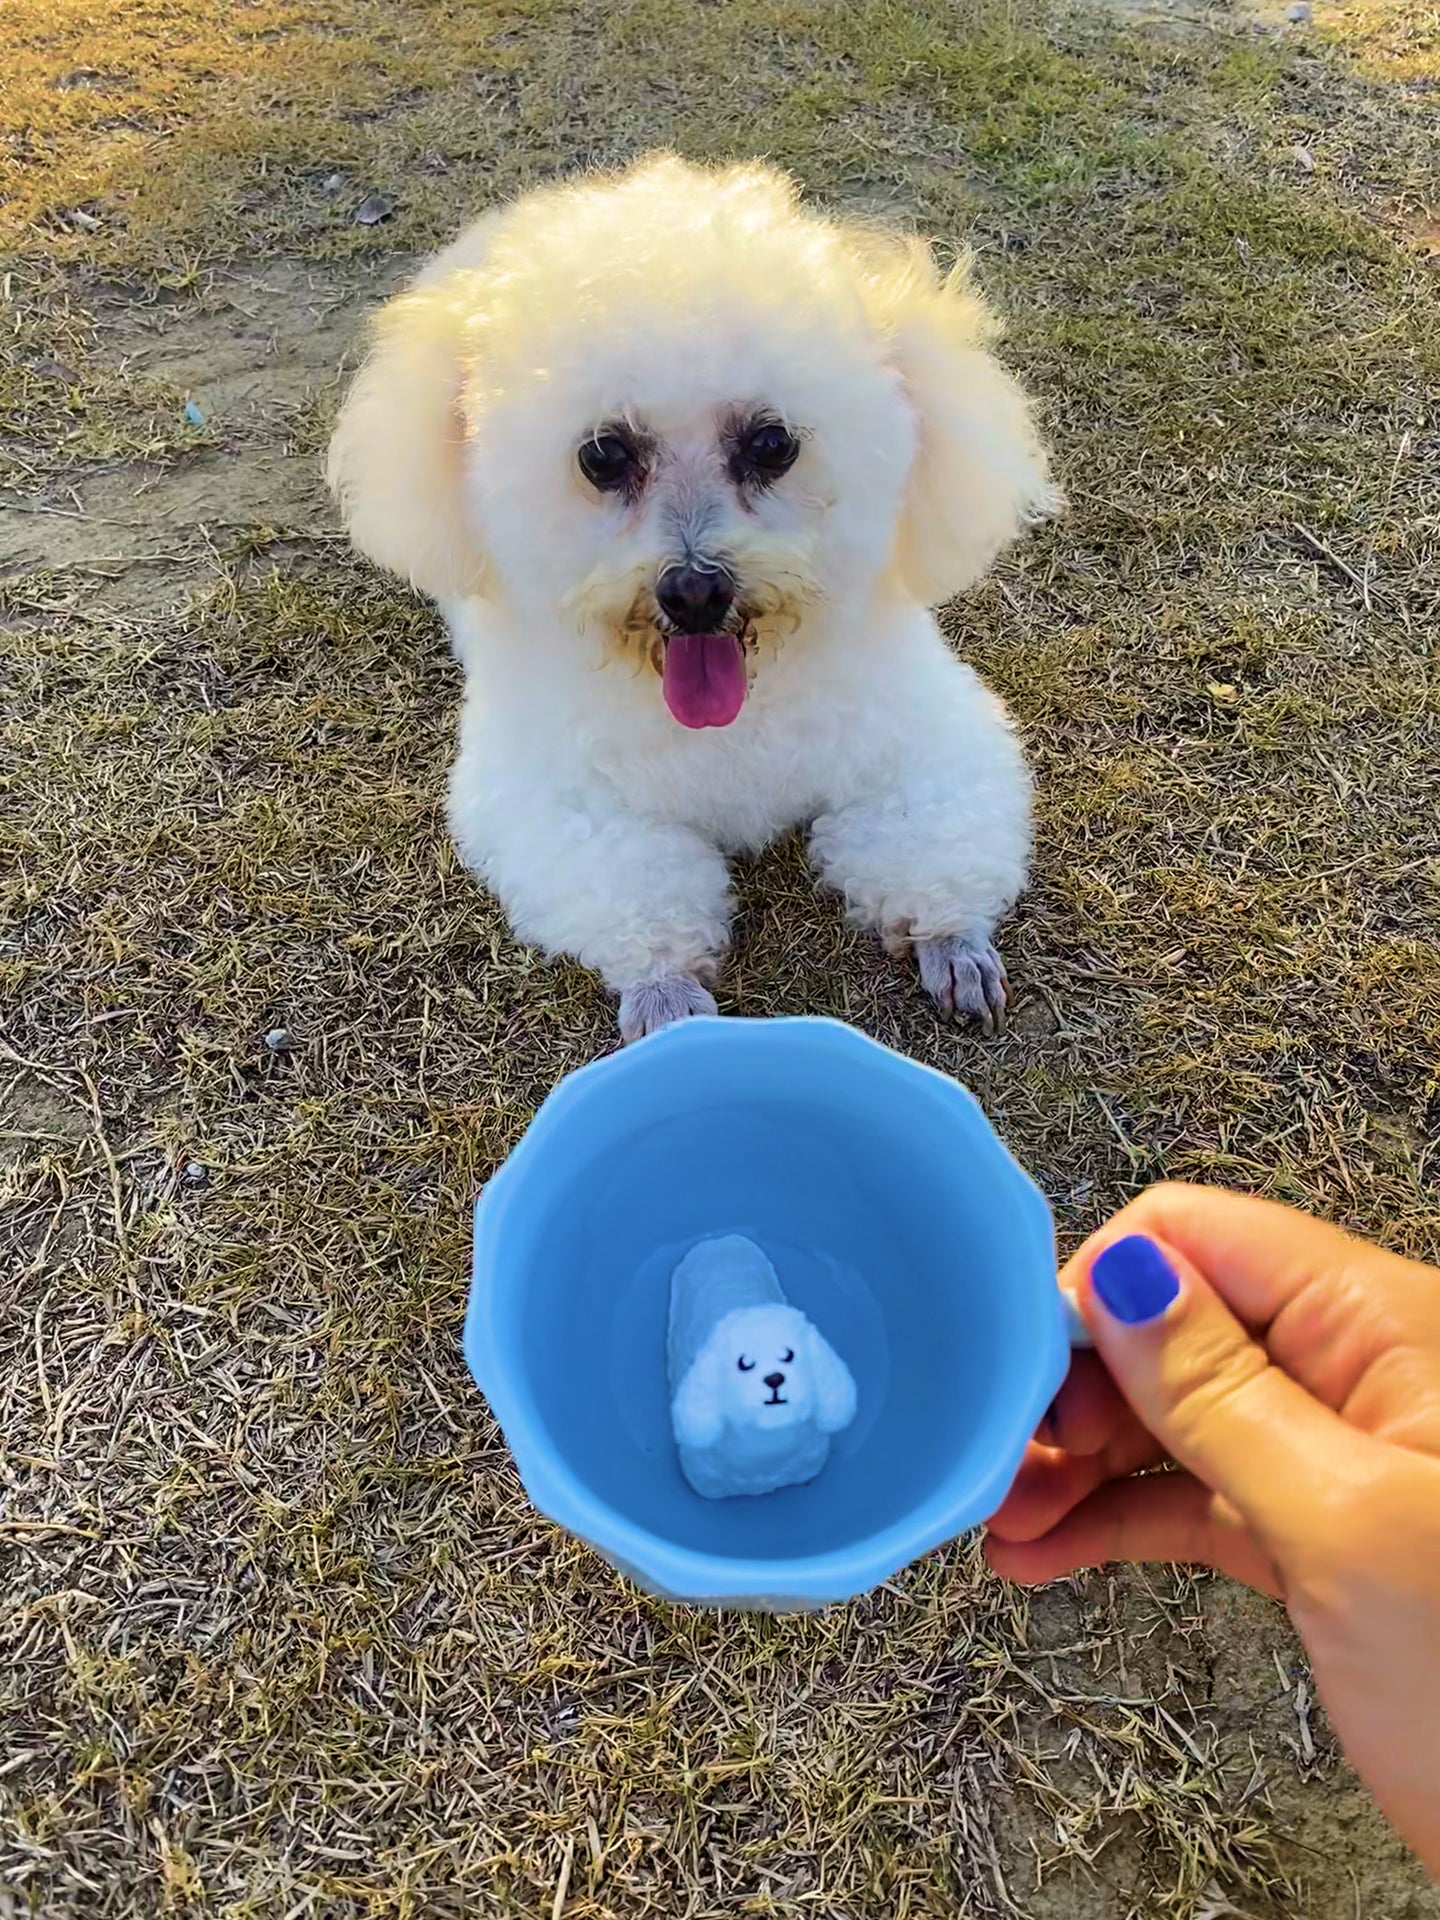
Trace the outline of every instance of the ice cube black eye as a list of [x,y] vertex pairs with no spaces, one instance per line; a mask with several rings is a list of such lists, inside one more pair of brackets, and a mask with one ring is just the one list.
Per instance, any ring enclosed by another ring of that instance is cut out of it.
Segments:
[[756,1364],[754,1361],[747,1361],[742,1355],[738,1361],[738,1366],[741,1371],[746,1371],[753,1370]]
[[582,443],[577,452],[577,463],[586,480],[600,492],[618,491],[632,484],[639,471],[639,459],[635,448],[621,434],[605,430]]

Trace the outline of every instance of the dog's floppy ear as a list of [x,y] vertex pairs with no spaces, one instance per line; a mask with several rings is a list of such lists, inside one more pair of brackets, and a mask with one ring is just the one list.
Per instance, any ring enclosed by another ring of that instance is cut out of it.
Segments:
[[855,1416],[857,1402],[855,1384],[848,1369],[822,1335],[811,1325],[808,1329],[808,1359],[813,1383],[817,1423],[823,1433],[833,1434],[848,1426]]
[[686,1447],[700,1449],[716,1445],[726,1425],[722,1402],[722,1372],[729,1355],[713,1338],[699,1352],[682,1379],[672,1404],[672,1423],[677,1442]]
[[973,584],[1012,537],[1059,508],[1060,496],[1049,480],[1046,456],[1021,388],[991,352],[999,328],[970,284],[964,261],[942,277],[927,245],[916,239],[891,252],[879,272],[876,251],[862,247],[862,269],[870,267],[869,292],[888,340],[891,359],[915,415],[919,445],[906,487],[894,559],[908,590],[925,605],[936,605]]
[[462,460],[464,430],[459,408],[462,375],[463,275],[436,280],[428,278],[384,307],[373,324],[371,347],[342,407],[329,448],[327,477],[353,543],[365,555],[438,600],[463,598],[480,591],[484,562],[464,510]]

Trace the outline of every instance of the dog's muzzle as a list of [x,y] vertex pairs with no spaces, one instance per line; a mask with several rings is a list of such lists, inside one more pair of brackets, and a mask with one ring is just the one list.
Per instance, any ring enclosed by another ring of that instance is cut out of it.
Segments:
[[746,697],[747,683],[743,642],[736,614],[736,584],[730,572],[718,562],[688,559],[664,570],[656,581],[655,600],[665,628],[662,680],[665,703],[674,718],[688,728],[727,727],[738,717]]

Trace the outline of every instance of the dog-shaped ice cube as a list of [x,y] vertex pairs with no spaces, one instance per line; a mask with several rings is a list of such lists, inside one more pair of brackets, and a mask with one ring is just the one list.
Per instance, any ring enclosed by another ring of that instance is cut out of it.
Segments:
[[787,1302],[772,1265],[758,1246],[743,1236],[731,1235],[699,1242],[683,1259],[672,1275],[667,1352],[673,1427],[683,1474],[697,1493],[710,1498],[761,1494],[814,1479],[827,1461],[831,1436],[851,1424],[857,1407],[856,1387],[848,1368],[804,1314]]

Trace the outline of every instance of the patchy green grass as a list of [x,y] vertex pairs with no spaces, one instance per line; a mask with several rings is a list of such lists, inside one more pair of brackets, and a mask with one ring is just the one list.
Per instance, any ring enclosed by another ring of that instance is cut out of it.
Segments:
[[[1298,36],[1229,15],[829,0],[253,0],[11,0],[0,12],[0,240],[8,251],[0,374],[0,616],[5,632],[0,738],[0,1231],[14,1247],[0,1299],[0,1550],[7,1554],[0,1861],[20,1911],[91,1916],[794,1915],[794,1920],[1284,1914],[1393,1920],[1440,1911],[1339,1763],[1279,1615],[1223,1582],[1174,1574],[1082,1578],[1028,1599],[999,1587],[962,1544],[834,1615],[785,1622],[687,1614],[641,1598],[533,1517],[457,1353],[471,1198],[558,1074],[609,1044],[612,1012],[584,973],[523,954],[446,846],[438,806],[459,688],[429,611],[345,556],[314,482],[341,354],[367,299],[479,205],[555,172],[669,143],[698,158],[764,151],[817,194],[972,246],[1047,416],[1072,510],[947,617],[957,643],[1014,705],[1041,777],[1037,880],[1005,938],[1020,1004],[1001,1044],[938,1029],[915,991],[815,893],[794,844],[747,866],[729,1006],[837,1013],[967,1080],[1053,1199],[1067,1244],[1156,1174],[1218,1179],[1280,1195],[1422,1254],[1440,1251],[1435,1172],[1440,1014],[1440,709],[1433,639],[1440,587],[1440,326],[1428,232],[1436,126],[1433,9],[1367,1]],[[394,209],[378,228],[354,224],[368,194]]]

